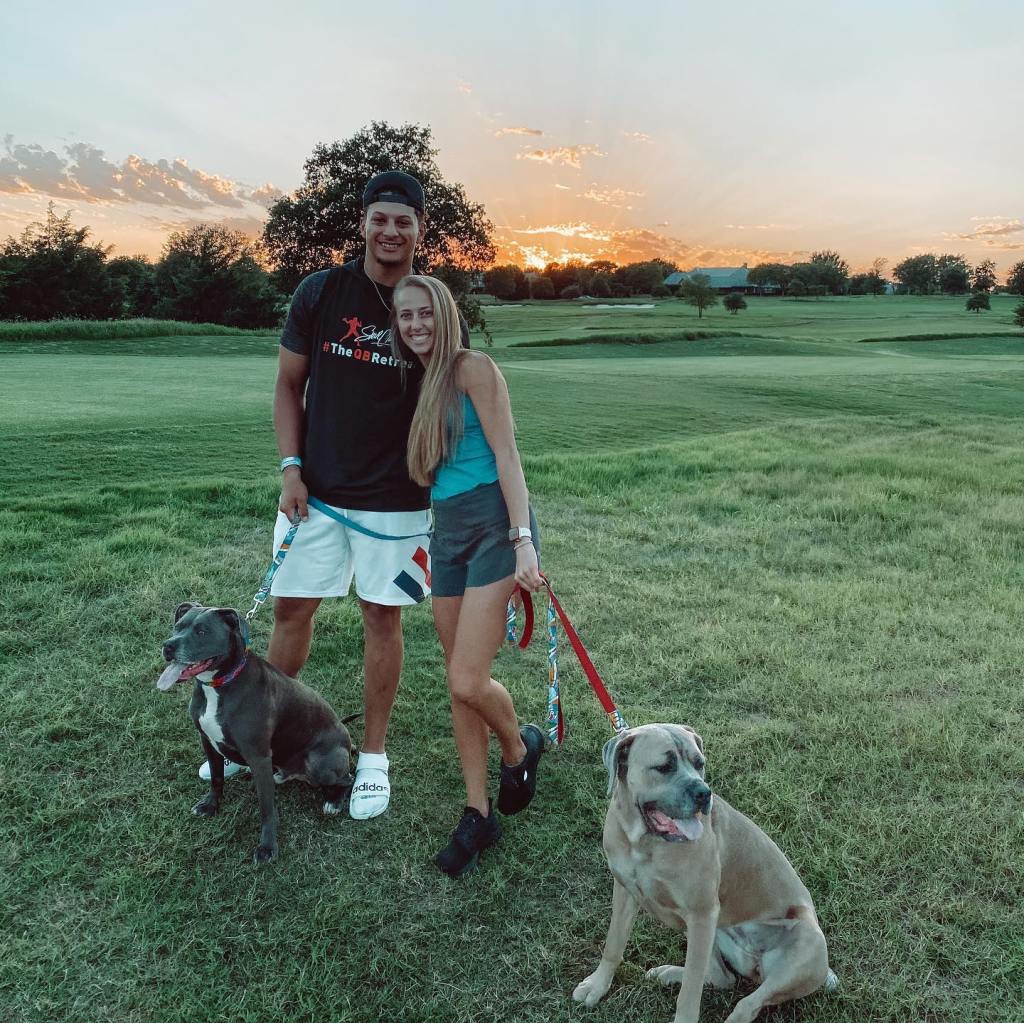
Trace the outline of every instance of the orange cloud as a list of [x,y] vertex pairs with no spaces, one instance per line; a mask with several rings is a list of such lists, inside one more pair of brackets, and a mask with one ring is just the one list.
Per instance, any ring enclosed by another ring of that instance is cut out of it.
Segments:
[[589,145],[578,145],[574,146],[545,149],[526,150],[516,154],[516,160],[528,160],[546,163],[553,165],[566,165],[581,170],[583,158],[587,156],[596,156],[601,157],[605,155],[597,146]]
[[636,142],[649,143],[653,141],[651,136],[647,133],[636,131],[635,132],[623,131],[622,134]]
[[503,137],[509,135],[543,136],[544,132],[542,130],[519,126],[500,128],[494,132],[494,137]]

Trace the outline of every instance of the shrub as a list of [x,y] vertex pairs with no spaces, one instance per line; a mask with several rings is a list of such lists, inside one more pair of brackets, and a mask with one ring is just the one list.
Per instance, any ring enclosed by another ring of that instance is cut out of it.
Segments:
[[663,284],[658,284],[651,289],[651,296],[655,298],[661,298],[670,297],[671,293],[669,288]]
[[561,290],[560,297],[567,300],[574,300],[580,298],[582,294],[581,288],[577,285],[569,285]]
[[1024,328],[1024,303],[1022,303],[1016,307],[1014,311],[1014,316],[1016,324]]
[[727,295],[723,300],[723,304],[728,311],[733,315],[737,314],[739,310],[748,308],[742,293],[734,292]]

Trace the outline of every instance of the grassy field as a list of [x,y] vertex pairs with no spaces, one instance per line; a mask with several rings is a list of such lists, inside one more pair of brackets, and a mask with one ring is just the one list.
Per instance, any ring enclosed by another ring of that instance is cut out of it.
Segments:
[[[711,785],[766,829],[789,855],[814,895],[843,989],[782,1007],[766,1018],[796,1022],[1018,1020],[1024,1016],[1024,820],[1023,813],[1024,635],[1018,625],[1024,574],[1024,331],[1010,338],[1012,299],[977,317],[950,299],[859,299],[755,302],[737,318],[666,302],[649,311],[600,311],[562,303],[487,310],[497,357],[510,383],[528,477],[544,532],[546,567],[629,722],[688,721],[705,736]],[[0,729],[0,990],[7,1019],[33,1023],[311,1020],[602,1021],[671,1019],[675,994],[643,980],[645,968],[683,958],[684,938],[642,917],[610,996],[592,1012],[573,1006],[570,990],[596,963],[607,926],[611,883],[599,846],[605,781],[599,753],[609,729],[566,646],[563,659],[568,745],[544,761],[538,799],[472,879],[448,882],[429,863],[462,808],[439,654],[427,607],[406,613],[407,662],[390,740],[396,797],[386,817],[364,824],[320,817],[316,793],[295,785],[280,791],[282,859],[262,871],[249,866],[258,820],[250,782],[230,781],[223,815],[210,822],[192,818],[200,750],[186,712],[187,692],[154,690],[172,609],[182,599],[246,606],[269,560],[277,461],[269,419],[277,341],[268,336],[0,342],[0,558],[0,680],[7,702]],[[349,601],[323,610],[306,677],[344,714],[360,705],[358,613]],[[498,667],[525,718],[544,716],[544,650],[502,652]],[[625,342],[535,349],[511,346],[522,341],[620,334]],[[702,1019],[723,1020],[736,995],[707,992]],[[255,646],[266,648],[268,611],[256,620]],[[671,340],[697,327],[723,336]],[[628,337],[652,334],[660,344],[628,344]]]

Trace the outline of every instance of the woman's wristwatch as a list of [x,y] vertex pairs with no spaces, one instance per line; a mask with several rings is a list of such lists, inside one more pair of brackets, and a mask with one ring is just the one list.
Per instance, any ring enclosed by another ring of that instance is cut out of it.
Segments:
[[532,533],[530,529],[526,527],[514,527],[509,530],[508,536],[510,543],[515,544],[521,540],[532,540]]

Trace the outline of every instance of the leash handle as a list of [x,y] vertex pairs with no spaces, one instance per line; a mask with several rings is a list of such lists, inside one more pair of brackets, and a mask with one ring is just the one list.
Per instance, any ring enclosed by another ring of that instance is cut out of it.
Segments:
[[[547,577],[542,574],[548,596],[547,619],[548,647],[548,705],[547,724],[549,741],[557,747],[564,741],[565,725],[560,692],[560,681],[557,658],[557,628],[559,621],[589,683],[608,717],[613,730],[618,733],[628,728],[627,722],[615,704],[571,621],[558,600]],[[532,595],[520,587],[519,591],[523,601],[525,616],[523,635],[517,645],[524,650],[531,639],[534,624]],[[509,643],[516,644],[516,613],[514,603],[509,600],[506,616],[507,638]]]

